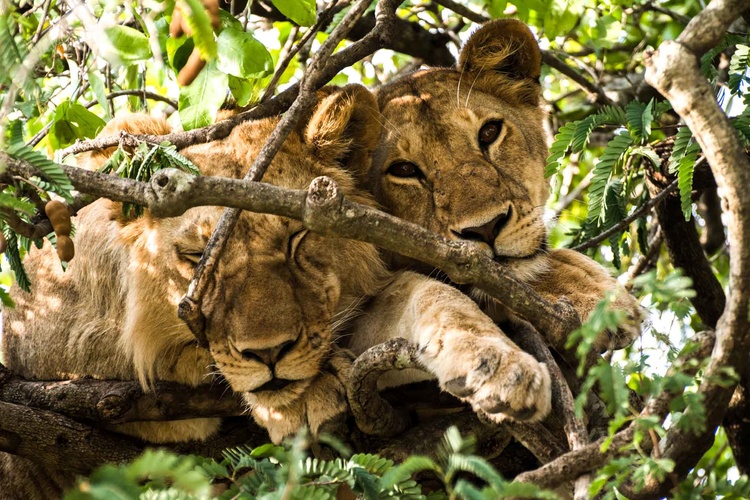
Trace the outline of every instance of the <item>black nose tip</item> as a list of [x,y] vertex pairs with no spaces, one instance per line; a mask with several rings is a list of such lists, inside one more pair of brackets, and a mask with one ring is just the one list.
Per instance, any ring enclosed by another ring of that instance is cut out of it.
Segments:
[[251,361],[257,361],[266,365],[272,367],[293,347],[294,342],[290,340],[272,348],[262,349],[245,349],[240,352],[241,356],[246,360]]
[[506,212],[498,215],[488,222],[480,226],[464,228],[456,234],[463,239],[479,241],[486,243],[491,247],[493,246],[496,239],[509,220],[511,213],[510,209]]

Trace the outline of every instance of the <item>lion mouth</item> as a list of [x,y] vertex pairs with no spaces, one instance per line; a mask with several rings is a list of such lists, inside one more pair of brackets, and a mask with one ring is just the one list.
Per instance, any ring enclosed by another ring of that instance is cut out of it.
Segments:
[[286,379],[274,378],[261,386],[253,390],[252,392],[273,391],[279,391],[285,388],[289,385],[296,381]]

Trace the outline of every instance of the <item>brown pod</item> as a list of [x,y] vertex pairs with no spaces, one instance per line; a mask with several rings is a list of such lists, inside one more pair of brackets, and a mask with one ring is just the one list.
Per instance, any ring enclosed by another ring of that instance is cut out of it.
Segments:
[[180,71],[177,77],[178,83],[182,86],[186,86],[191,84],[205,65],[205,61],[201,59],[199,51],[195,48],[189,57],[187,62]]
[[45,212],[56,234],[68,236],[71,231],[71,221],[69,212],[67,206],[61,202],[56,200],[50,200],[45,206]]
[[57,247],[57,254],[61,261],[68,262],[72,260],[75,254],[74,244],[70,237],[65,235],[57,235],[56,241]]
[[0,253],[4,253],[6,251],[7,247],[7,243],[6,238],[5,238],[3,233],[1,231],[0,233]]

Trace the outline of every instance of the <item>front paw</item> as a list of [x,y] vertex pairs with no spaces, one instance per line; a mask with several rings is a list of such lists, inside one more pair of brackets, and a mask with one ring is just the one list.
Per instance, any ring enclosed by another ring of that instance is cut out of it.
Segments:
[[593,348],[598,352],[603,352],[609,349],[620,349],[628,346],[640,333],[641,322],[644,318],[643,310],[635,298],[626,291],[624,287],[601,266],[590,258],[573,250],[565,249],[550,250],[547,256],[548,271],[530,284],[540,295],[551,302],[563,299],[572,304],[582,322],[588,320],[600,301],[608,295],[612,297],[610,304],[611,309],[624,313],[624,320],[616,331],[604,331],[597,337]]
[[432,365],[442,389],[471,404],[474,410],[488,415],[492,420],[499,422],[507,418],[523,421],[537,421],[542,419],[549,413],[551,406],[551,384],[549,372],[545,364],[538,362],[530,355],[522,351],[505,339],[489,337],[472,337],[463,331],[463,338],[452,343],[455,350],[446,350],[440,357],[424,361],[427,366]]

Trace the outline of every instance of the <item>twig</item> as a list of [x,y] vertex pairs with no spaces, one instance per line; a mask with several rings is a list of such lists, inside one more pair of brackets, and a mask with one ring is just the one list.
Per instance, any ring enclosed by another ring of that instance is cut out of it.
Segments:
[[467,7],[458,3],[453,0],[434,0],[434,2],[477,24],[482,24],[490,20],[490,18],[480,13],[473,11]]
[[[126,90],[114,91],[106,96],[106,100],[111,100],[117,97],[134,95],[152,100],[163,102],[175,109],[178,109],[178,103],[167,97],[154,92],[143,89],[130,89]],[[90,108],[95,105],[99,101],[93,101],[84,105],[86,108]],[[104,103],[98,103],[104,106]]]
[[[747,0],[714,0],[692,20],[676,40],[663,42],[655,53],[649,52],[644,59],[646,81],[666,97],[694,134],[711,167],[717,184],[724,194],[728,209],[726,213],[731,252],[729,290],[725,309],[717,325],[716,344],[698,392],[702,395],[706,412],[706,431],[698,440],[693,434],[671,427],[661,444],[661,456],[675,461],[675,472],[681,476],[687,473],[712,442],[715,429],[723,417],[735,386],[717,384],[725,367],[742,368],[746,361],[745,357],[750,347],[750,282],[747,278],[750,274],[750,194],[746,188],[750,183],[750,161],[744,151],[731,124],[715,100],[709,84],[700,72],[698,60],[706,51],[718,44],[731,24],[747,7]],[[662,493],[669,486],[651,477],[646,481],[645,494],[652,496]]]
[[632,287],[632,281],[637,277],[644,273],[659,253],[664,242],[664,233],[659,226],[656,234],[649,243],[648,252],[637,262],[635,266],[630,272],[625,286],[629,292]]
[[639,218],[645,215],[657,204],[678,187],[678,181],[675,180],[664,189],[637,209],[631,214],[618,223],[607,230],[577,246],[571,249],[581,252],[598,245],[609,237],[622,231],[634,221]]
[[273,96],[278,82],[292,60],[302,46],[306,44],[309,38],[313,33],[317,33],[317,23],[305,33],[300,41],[295,45],[296,38],[299,31],[299,26],[292,26],[286,42],[282,48],[279,55],[279,60],[273,76],[259,102],[265,102]]
[[[370,5],[369,0],[358,0],[352,7],[318,50],[314,59],[306,71],[301,82],[299,94],[292,105],[279,122],[261,150],[245,177],[247,181],[260,182],[266,170],[288,135],[313,105],[315,100],[315,92],[328,81],[323,72],[332,52]],[[203,295],[226,244],[239,218],[241,210],[235,208],[224,211],[203,253],[187,292],[180,302],[178,308],[178,315],[188,326],[202,346],[208,346],[204,331],[205,319],[201,310]]]
[[558,58],[554,53],[548,50],[542,50],[542,61],[546,64],[569,78],[577,84],[588,94],[593,97],[594,102],[603,105],[612,105],[613,101],[607,96],[602,88],[591,82],[577,71]]

